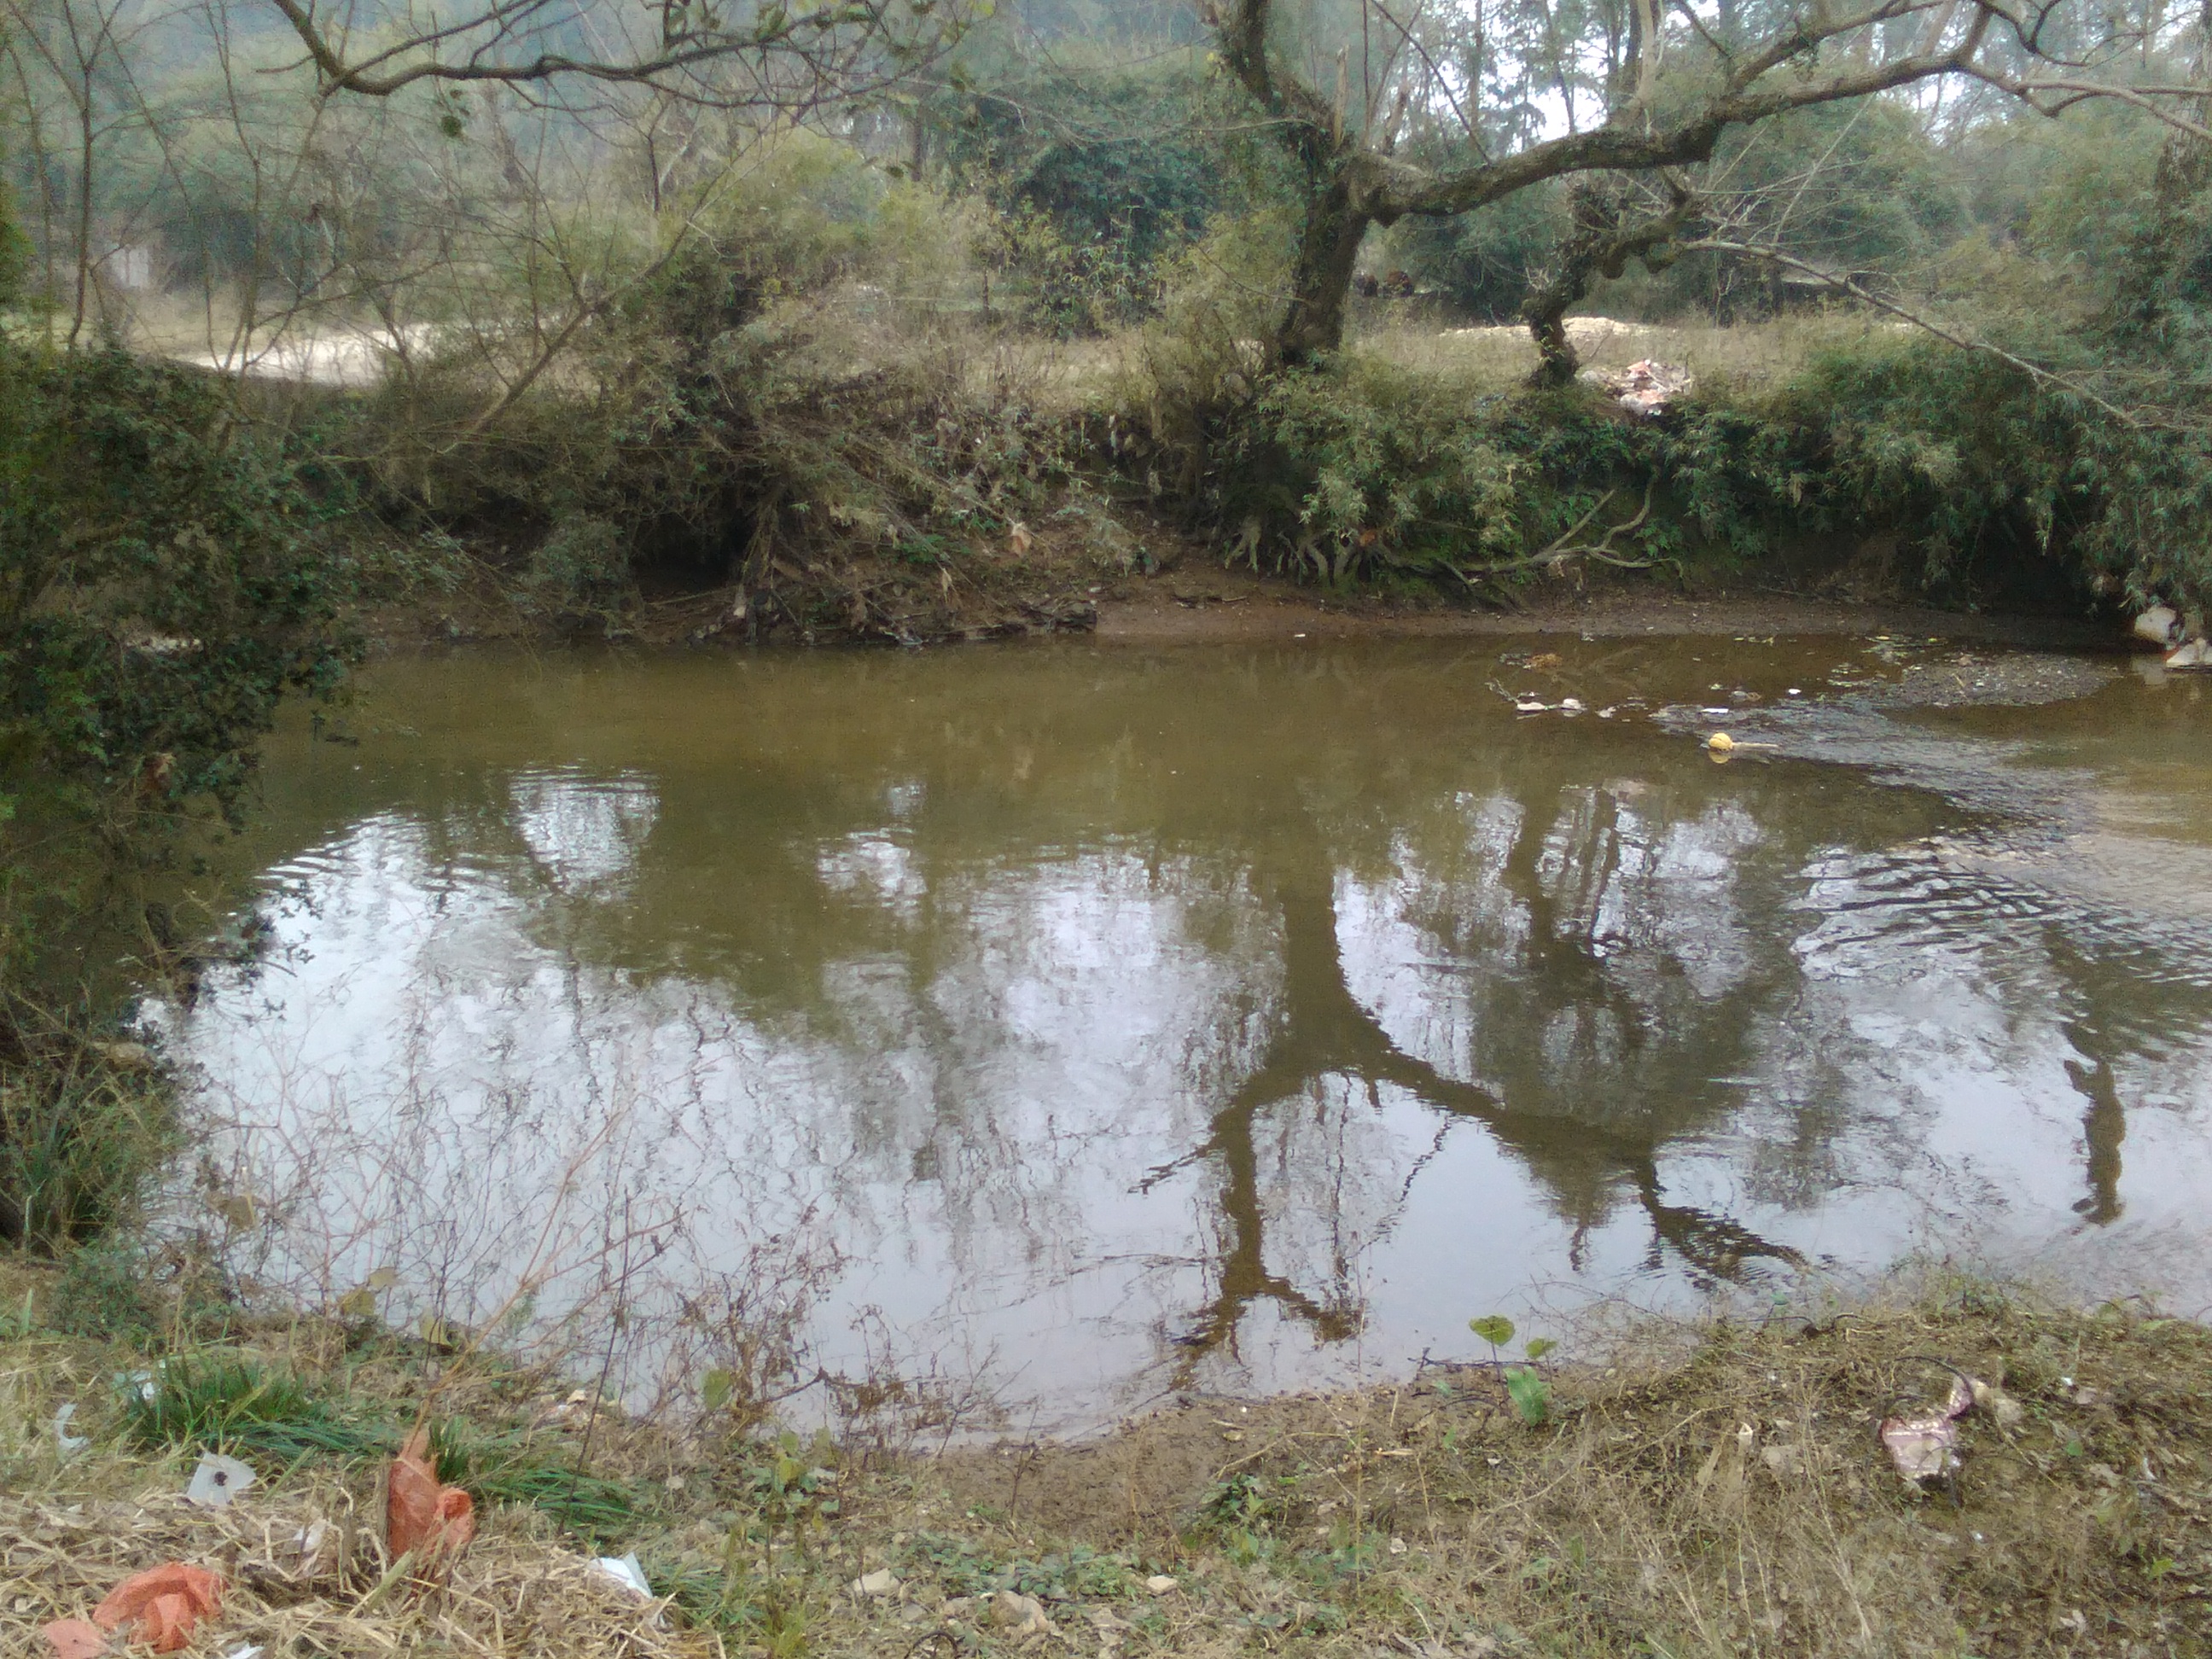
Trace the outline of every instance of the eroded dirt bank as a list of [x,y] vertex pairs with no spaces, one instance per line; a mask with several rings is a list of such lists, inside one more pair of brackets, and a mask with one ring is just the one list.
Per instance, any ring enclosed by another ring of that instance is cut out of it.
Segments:
[[2125,651],[2130,643],[2121,619],[1962,611],[1814,593],[1670,591],[1631,583],[1584,591],[1561,585],[1532,589],[1510,607],[1408,601],[1367,592],[1338,592],[1222,567],[1208,557],[1185,555],[1152,575],[1103,575],[1073,555],[1003,561],[953,582],[898,580],[856,597],[794,592],[767,621],[738,615],[735,588],[685,589],[647,598],[617,617],[550,617],[529,612],[489,574],[435,602],[382,607],[364,617],[368,635],[385,650],[478,641],[600,639],[647,646],[729,648],[753,644],[939,643],[1086,632],[1104,641],[1170,645],[1315,638],[1498,636],[1532,633],[1577,634],[1601,638],[1673,635],[1897,635],[2094,653]]
[[1517,610],[1421,608],[1360,598],[1335,598],[1306,586],[1227,571],[1169,574],[1122,584],[1099,602],[1095,629],[1100,639],[1161,643],[1224,641],[1300,637],[1421,636],[1497,636],[1535,633],[1582,634],[1597,637],[1714,635],[1841,635],[1887,634],[2046,648],[2118,649],[2126,642],[2114,624],[2087,620],[1948,611],[1923,607],[1782,595],[1689,597],[1627,588],[1587,595],[1542,594]]

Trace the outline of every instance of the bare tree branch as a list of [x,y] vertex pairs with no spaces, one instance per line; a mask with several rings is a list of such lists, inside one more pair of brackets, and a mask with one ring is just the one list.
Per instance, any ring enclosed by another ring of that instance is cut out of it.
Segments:
[[[808,81],[836,84],[842,96],[880,88],[946,49],[963,32],[965,14],[927,15],[904,8],[904,21],[894,21],[893,0],[846,0],[793,13],[779,3],[763,5],[751,28],[723,26],[709,8],[693,13],[686,0],[663,0],[658,39],[631,56],[580,57],[543,51],[510,58],[501,49],[530,36],[542,21],[548,0],[502,0],[438,27],[416,32],[366,58],[350,60],[310,0],[271,0],[302,44],[326,89],[386,98],[418,82],[529,85],[572,79],[616,84],[648,84],[702,103],[731,106],[783,106],[787,100],[764,68],[771,60],[793,66]],[[702,80],[703,70],[747,59],[761,70],[750,90]]]

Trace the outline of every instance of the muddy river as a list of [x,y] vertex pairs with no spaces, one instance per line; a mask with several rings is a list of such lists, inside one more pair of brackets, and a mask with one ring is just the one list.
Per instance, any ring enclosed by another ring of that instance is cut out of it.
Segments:
[[1140,647],[1069,641],[900,654],[455,655],[375,666],[335,732],[288,727],[268,764],[254,909],[232,929],[258,949],[161,1013],[199,1067],[216,1152],[175,1193],[177,1221],[214,1231],[252,1284],[411,1322],[430,1314],[555,1346],[629,1395],[785,1390],[823,1376],[905,1379],[908,1399],[993,1400],[1017,1425],[1081,1426],[1176,1391],[1254,1392],[1386,1376],[1477,1351],[1470,1315],[1567,1328],[1596,1305],[1804,1307],[1910,1258],[1993,1266],[2100,1295],[2150,1290],[2189,1312],[2212,1296],[2212,684],[2103,660],[2008,655],[1917,638],[1583,640],[1571,637]]

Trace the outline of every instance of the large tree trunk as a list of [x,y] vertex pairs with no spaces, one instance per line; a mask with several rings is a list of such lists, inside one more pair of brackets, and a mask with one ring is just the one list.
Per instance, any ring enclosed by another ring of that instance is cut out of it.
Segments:
[[1338,349],[1341,343],[1346,304],[1359,249],[1372,216],[1355,203],[1343,179],[1338,177],[1310,191],[1292,279],[1292,295],[1273,346],[1276,362],[1290,367],[1308,362]]

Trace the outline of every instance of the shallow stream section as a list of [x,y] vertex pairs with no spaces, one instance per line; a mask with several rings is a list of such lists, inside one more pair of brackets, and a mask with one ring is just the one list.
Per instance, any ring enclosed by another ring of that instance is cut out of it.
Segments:
[[1379,1378],[1477,1352],[1468,1317],[1502,1310],[1540,1328],[1605,1301],[1681,1308],[1715,1295],[1796,1306],[1917,1253],[2047,1276],[2099,1295],[2151,1289],[2187,1311],[2212,1299],[2212,684],[2100,661],[2007,656],[1917,639],[1551,639],[1134,647],[1069,641],[897,654],[456,654],[376,665],[334,742],[289,726],[273,748],[249,861],[260,951],[159,1013],[199,1070],[213,1151],[177,1194],[179,1223],[211,1228],[249,1282],[411,1322],[428,1315],[552,1345],[635,1400],[814,1386],[817,1401],[880,1401],[818,1379],[904,1378],[907,1400],[994,1401],[1019,1426],[1083,1427],[1175,1391],[1251,1392]]

